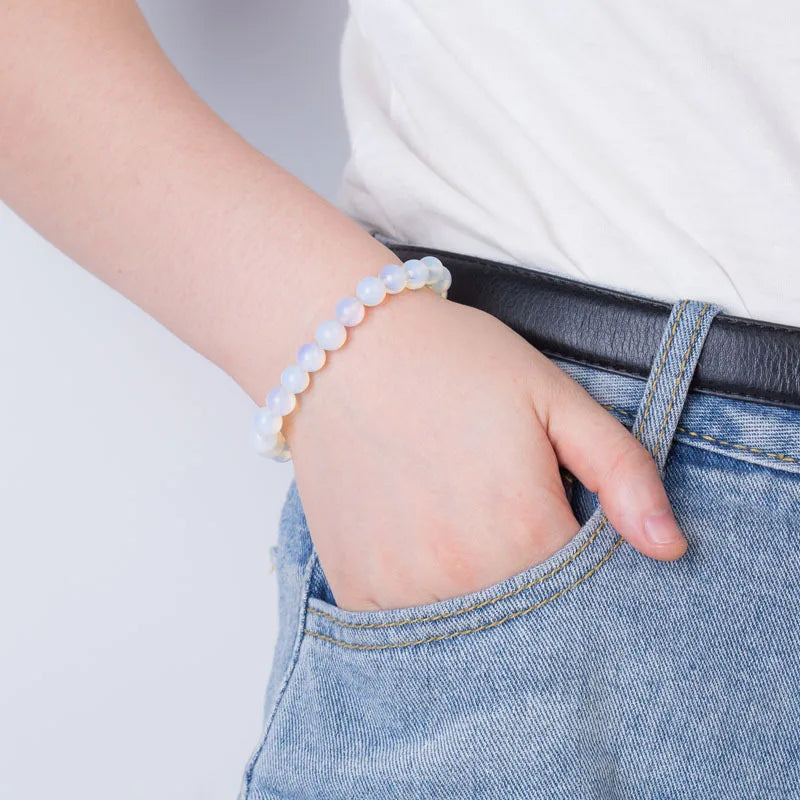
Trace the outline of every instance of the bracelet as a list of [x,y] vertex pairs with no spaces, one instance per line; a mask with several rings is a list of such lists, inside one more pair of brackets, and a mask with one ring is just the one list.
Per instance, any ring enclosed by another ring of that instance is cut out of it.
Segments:
[[252,444],[258,454],[282,462],[292,459],[289,447],[281,431],[284,417],[296,408],[298,394],[306,390],[310,384],[310,374],[319,371],[326,364],[326,351],[338,350],[346,342],[348,328],[357,326],[365,318],[365,308],[379,305],[387,295],[398,294],[407,288],[413,290],[428,286],[445,299],[452,280],[449,271],[436,256],[426,256],[421,259],[409,259],[401,265],[392,263],[383,267],[378,276],[369,276],[361,279],[357,285],[355,295],[342,298],[335,306],[335,319],[323,321],[317,328],[314,341],[302,345],[297,354],[297,362],[286,367],[282,372],[280,385],[271,389],[266,396],[265,405],[257,410],[251,433]]

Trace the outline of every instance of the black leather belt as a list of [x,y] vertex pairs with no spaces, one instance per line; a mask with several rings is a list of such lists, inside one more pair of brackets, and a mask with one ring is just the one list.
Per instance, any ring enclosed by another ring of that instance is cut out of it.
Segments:
[[[430,254],[438,256],[454,276],[448,299],[484,310],[503,321],[546,355],[634,377],[647,378],[672,305],[530,269],[423,246],[385,242],[403,260]],[[734,398],[800,409],[800,329],[721,314],[711,326],[691,385],[694,390]]]

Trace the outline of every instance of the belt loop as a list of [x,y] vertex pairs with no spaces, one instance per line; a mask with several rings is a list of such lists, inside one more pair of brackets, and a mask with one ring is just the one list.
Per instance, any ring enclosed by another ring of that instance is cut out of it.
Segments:
[[689,386],[707,334],[713,319],[721,309],[713,304],[690,300],[682,300],[674,305],[652,365],[632,431],[653,456],[659,469],[662,473],[675,431],[689,390]]

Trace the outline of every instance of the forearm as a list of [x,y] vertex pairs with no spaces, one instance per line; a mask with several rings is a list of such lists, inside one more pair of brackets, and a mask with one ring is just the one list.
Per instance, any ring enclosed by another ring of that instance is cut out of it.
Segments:
[[5,201],[72,258],[118,290],[231,375],[257,401],[265,391],[341,295],[351,290],[359,277],[397,258],[341,212],[239,137],[199,99],[165,57],[132,0],[12,0],[5,4],[0,32],[0,89],[4,98],[0,115],[0,190]]

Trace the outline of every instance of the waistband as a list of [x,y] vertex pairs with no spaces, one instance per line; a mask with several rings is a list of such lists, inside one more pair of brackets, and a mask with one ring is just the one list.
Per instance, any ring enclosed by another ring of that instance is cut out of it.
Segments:
[[[488,312],[522,335],[529,343],[548,356],[632,377],[647,378],[673,304],[601,287],[533,269],[420,245],[395,242],[375,235],[403,261],[429,254],[438,256],[454,277],[447,298]],[[800,410],[800,328],[747,319],[719,313],[710,329],[690,387],[694,391]]]

